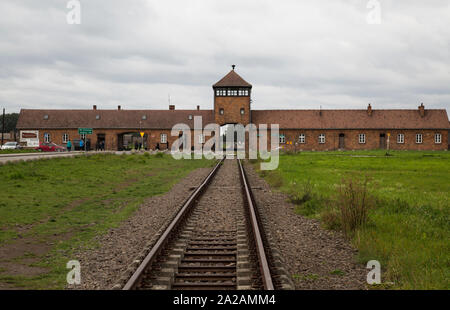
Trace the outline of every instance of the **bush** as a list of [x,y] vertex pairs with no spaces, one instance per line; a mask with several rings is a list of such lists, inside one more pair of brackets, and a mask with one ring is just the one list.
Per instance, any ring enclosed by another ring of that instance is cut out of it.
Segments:
[[328,209],[323,212],[322,211],[321,218],[322,222],[325,227],[329,229],[336,230],[340,230],[342,225],[341,224],[341,217],[339,211],[335,208],[328,208]]
[[295,193],[291,195],[290,200],[293,204],[300,205],[312,199],[313,197],[313,188],[314,186],[309,179],[302,186],[302,190]]
[[368,179],[366,176],[364,179],[356,180],[351,179],[343,180],[342,184],[337,195],[337,206],[340,217],[340,224],[342,229],[347,236],[351,235],[356,229],[365,225],[368,219],[368,210],[372,207],[373,203],[372,197],[368,194]]
[[158,158],[162,158],[164,155],[164,153],[159,152],[157,153],[156,153],[155,157]]

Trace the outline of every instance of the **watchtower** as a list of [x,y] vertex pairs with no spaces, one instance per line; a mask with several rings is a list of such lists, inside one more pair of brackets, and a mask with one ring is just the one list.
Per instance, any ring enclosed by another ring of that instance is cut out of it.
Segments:
[[219,81],[213,85],[214,95],[214,104],[215,122],[221,126],[227,124],[241,124],[245,126],[251,122],[251,93],[252,85],[247,82],[235,72],[235,65],[233,65],[231,71]]

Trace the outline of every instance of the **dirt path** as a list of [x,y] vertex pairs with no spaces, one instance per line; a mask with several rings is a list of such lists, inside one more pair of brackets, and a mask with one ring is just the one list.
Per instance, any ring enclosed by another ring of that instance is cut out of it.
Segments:
[[357,253],[339,232],[325,230],[320,227],[320,223],[316,220],[309,219],[296,214],[294,210],[294,205],[286,201],[288,196],[276,191],[272,191],[270,187],[253,169],[252,164],[246,163],[245,166],[250,183],[253,188],[254,195],[262,216],[268,223],[269,230],[285,260],[286,267],[293,279],[296,289],[365,289],[365,282],[367,271],[363,265],[355,263],[355,257]]

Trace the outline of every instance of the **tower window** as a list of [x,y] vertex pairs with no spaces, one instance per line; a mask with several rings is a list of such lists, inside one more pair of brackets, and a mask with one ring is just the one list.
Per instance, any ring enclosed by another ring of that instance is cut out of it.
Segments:
[[242,88],[238,90],[238,96],[248,96],[249,92],[248,89],[244,89]]
[[220,116],[221,115],[224,115],[224,110],[222,107],[219,111]]
[[243,108],[240,109],[240,114],[243,115],[245,114],[245,109]]

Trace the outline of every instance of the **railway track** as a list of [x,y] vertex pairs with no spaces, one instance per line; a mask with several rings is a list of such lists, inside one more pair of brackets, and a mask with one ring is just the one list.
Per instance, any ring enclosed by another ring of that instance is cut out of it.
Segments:
[[270,290],[276,289],[276,280],[272,275],[261,225],[250,187],[241,160],[223,160],[216,165],[205,179],[193,192],[186,201],[124,286],[123,290],[161,289],[208,290],[261,289]]

